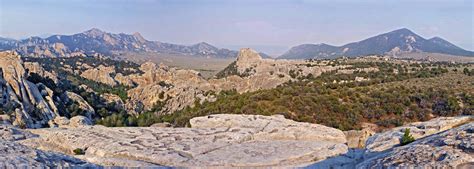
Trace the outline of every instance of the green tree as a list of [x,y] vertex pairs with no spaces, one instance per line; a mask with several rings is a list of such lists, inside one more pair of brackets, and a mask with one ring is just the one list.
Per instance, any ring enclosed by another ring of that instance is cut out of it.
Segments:
[[408,127],[406,130],[405,128],[404,134],[401,139],[401,145],[403,146],[415,141],[414,137],[410,134],[410,130]]

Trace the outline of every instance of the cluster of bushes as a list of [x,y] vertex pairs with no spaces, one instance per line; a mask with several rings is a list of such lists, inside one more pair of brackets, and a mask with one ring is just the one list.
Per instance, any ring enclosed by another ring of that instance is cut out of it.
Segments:
[[219,79],[222,78],[224,78],[228,76],[235,75],[239,75],[236,64],[236,61],[234,61],[221,71],[216,74],[215,77]]
[[[429,120],[432,116],[449,116],[461,114],[472,114],[474,104],[463,101],[465,105],[462,109],[457,103],[459,97],[463,100],[473,100],[469,94],[459,96],[448,89],[439,88],[415,87],[409,88],[402,85],[382,85],[385,83],[413,78],[422,78],[435,77],[447,72],[447,69],[435,66],[431,68],[419,68],[409,72],[408,68],[393,64],[380,62],[380,63],[360,63],[356,67],[367,67],[367,64],[371,67],[378,67],[380,71],[376,72],[355,72],[351,74],[337,74],[337,72],[329,72],[306,81],[289,82],[274,89],[262,90],[254,92],[239,94],[234,91],[221,92],[215,102],[196,103],[194,107],[190,107],[169,115],[164,115],[160,117],[162,121],[166,121],[178,126],[187,126],[190,118],[219,113],[242,114],[258,114],[265,115],[282,114],[287,118],[299,121],[317,123],[345,130],[360,129],[362,122],[375,123],[383,127],[393,127],[402,125],[406,122]],[[356,76],[369,78],[370,81],[342,83],[331,83],[335,80],[353,80]],[[398,73],[394,73],[394,69],[398,69]]]
[[95,67],[102,65],[109,67],[114,65],[116,73],[122,73],[123,75],[127,75],[137,73],[142,74],[140,73],[144,73],[139,69],[140,65],[133,62],[126,61],[120,60],[116,60],[108,58],[86,57],[71,57],[49,58],[39,58],[25,57],[21,59],[25,60],[24,61],[41,63],[44,68],[49,71],[56,70],[61,67],[64,67],[64,65],[68,65],[73,68],[81,68],[81,71],[84,71],[84,68],[76,64],[80,63],[89,65]]
[[243,73],[239,73],[238,70],[236,63],[236,61],[234,61],[221,71],[216,74],[215,77],[215,78],[219,79],[227,77],[232,75],[236,75],[242,77],[247,77],[249,76],[256,71],[253,67],[249,68],[246,69]]
[[109,127],[126,127],[124,126],[133,127],[148,127],[152,125],[153,124],[163,122],[163,120],[157,116],[154,112],[150,111],[149,112],[145,112],[138,115],[139,116],[132,115],[125,113],[115,113],[105,117],[97,120],[96,123],[97,124],[103,125]]
[[474,76],[474,69],[469,70],[468,68],[464,68],[463,71],[464,74],[470,76]]
[[163,122],[163,120],[158,116],[154,113],[161,111],[161,110],[164,105],[166,101],[167,100],[163,101],[159,101],[153,105],[153,106],[150,110],[140,114],[136,115],[131,115],[127,113],[124,111],[106,116],[96,121],[96,124],[100,124],[109,127],[122,127],[126,126],[137,127],[147,127],[153,124]]

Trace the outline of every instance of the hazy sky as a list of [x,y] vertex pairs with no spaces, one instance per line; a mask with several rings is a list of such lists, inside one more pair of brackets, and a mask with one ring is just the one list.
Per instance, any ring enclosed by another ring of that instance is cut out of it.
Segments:
[[0,36],[19,39],[34,35],[39,36],[55,34],[72,34],[85,31],[94,27],[108,32],[119,33],[127,33],[140,32],[146,39],[181,44],[191,44],[204,41],[219,47],[235,48],[247,46],[256,48],[272,54],[279,54],[292,46],[304,43],[326,43],[334,45],[342,45],[349,42],[356,41],[378,34],[405,27],[426,38],[439,36],[459,46],[469,50],[474,50],[473,22],[473,0],[364,0],[248,0],[0,0]]

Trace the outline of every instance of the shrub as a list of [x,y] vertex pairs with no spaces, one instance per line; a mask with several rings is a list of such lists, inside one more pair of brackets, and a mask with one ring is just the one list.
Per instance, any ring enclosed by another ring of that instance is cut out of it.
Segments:
[[403,146],[415,141],[414,137],[410,134],[410,130],[408,127],[406,130],[405,128],[404,134],[401,139],[401,145]]
[[85,151],[84,150],[80,148],[77,148],[73,150],[74,154],[77,155],[84,155],[85,153]]

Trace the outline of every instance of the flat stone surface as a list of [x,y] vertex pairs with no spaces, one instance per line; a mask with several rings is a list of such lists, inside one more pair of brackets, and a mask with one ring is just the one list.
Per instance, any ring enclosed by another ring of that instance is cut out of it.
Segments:
[[[248,115],[249,116],[236,115],[234,125],[203,128],[184,128],[128,127],[109,128],[101,126],[86,126],[75,128],[55,128],[28,130],[40,137],[20,141],[25,145],[36,148],[71,154],[74,149],[79,148],[85,150],[85,156],[80,158],[103,165],[110,165],[112,160],[114,164],[118,159],[131,160],[143,163],[164,166],[193,167],[197,166],[204,167],[258,167],[281,166],[296,166],[325,159],[329,157],[347,153],[344,134],[339,130],[315,124],[301,123],[287,120],[282,117],[271,117]],[[253,122],[254,126],[247,126],[246,120],[238,123],[239,118],[258,119]],[[216,119],[223,119],[217,117],[233,117],[226,115],[216,115]],[[203,122],[207,117],[193,121]],[[129,166],[141,166],[133,164]]]
[[37,137],[31,133],[17,128],[11,125],[0,124],[0,168],[53,168],[64,167],[68,168],[73,167],[79,167],[83,168],[90,167],[101,167],[70,156],[68,156],[63,154],[43,151],[39,150],[20,144],[16,141],[33,138]]
[[0,140],[0,168],[67,168],[76,167],[85,168],[90,167],[96,168],[101,167],[76,158],[61,154],[57,153],[47,152],[39,150],[34,149],[11,141]]

